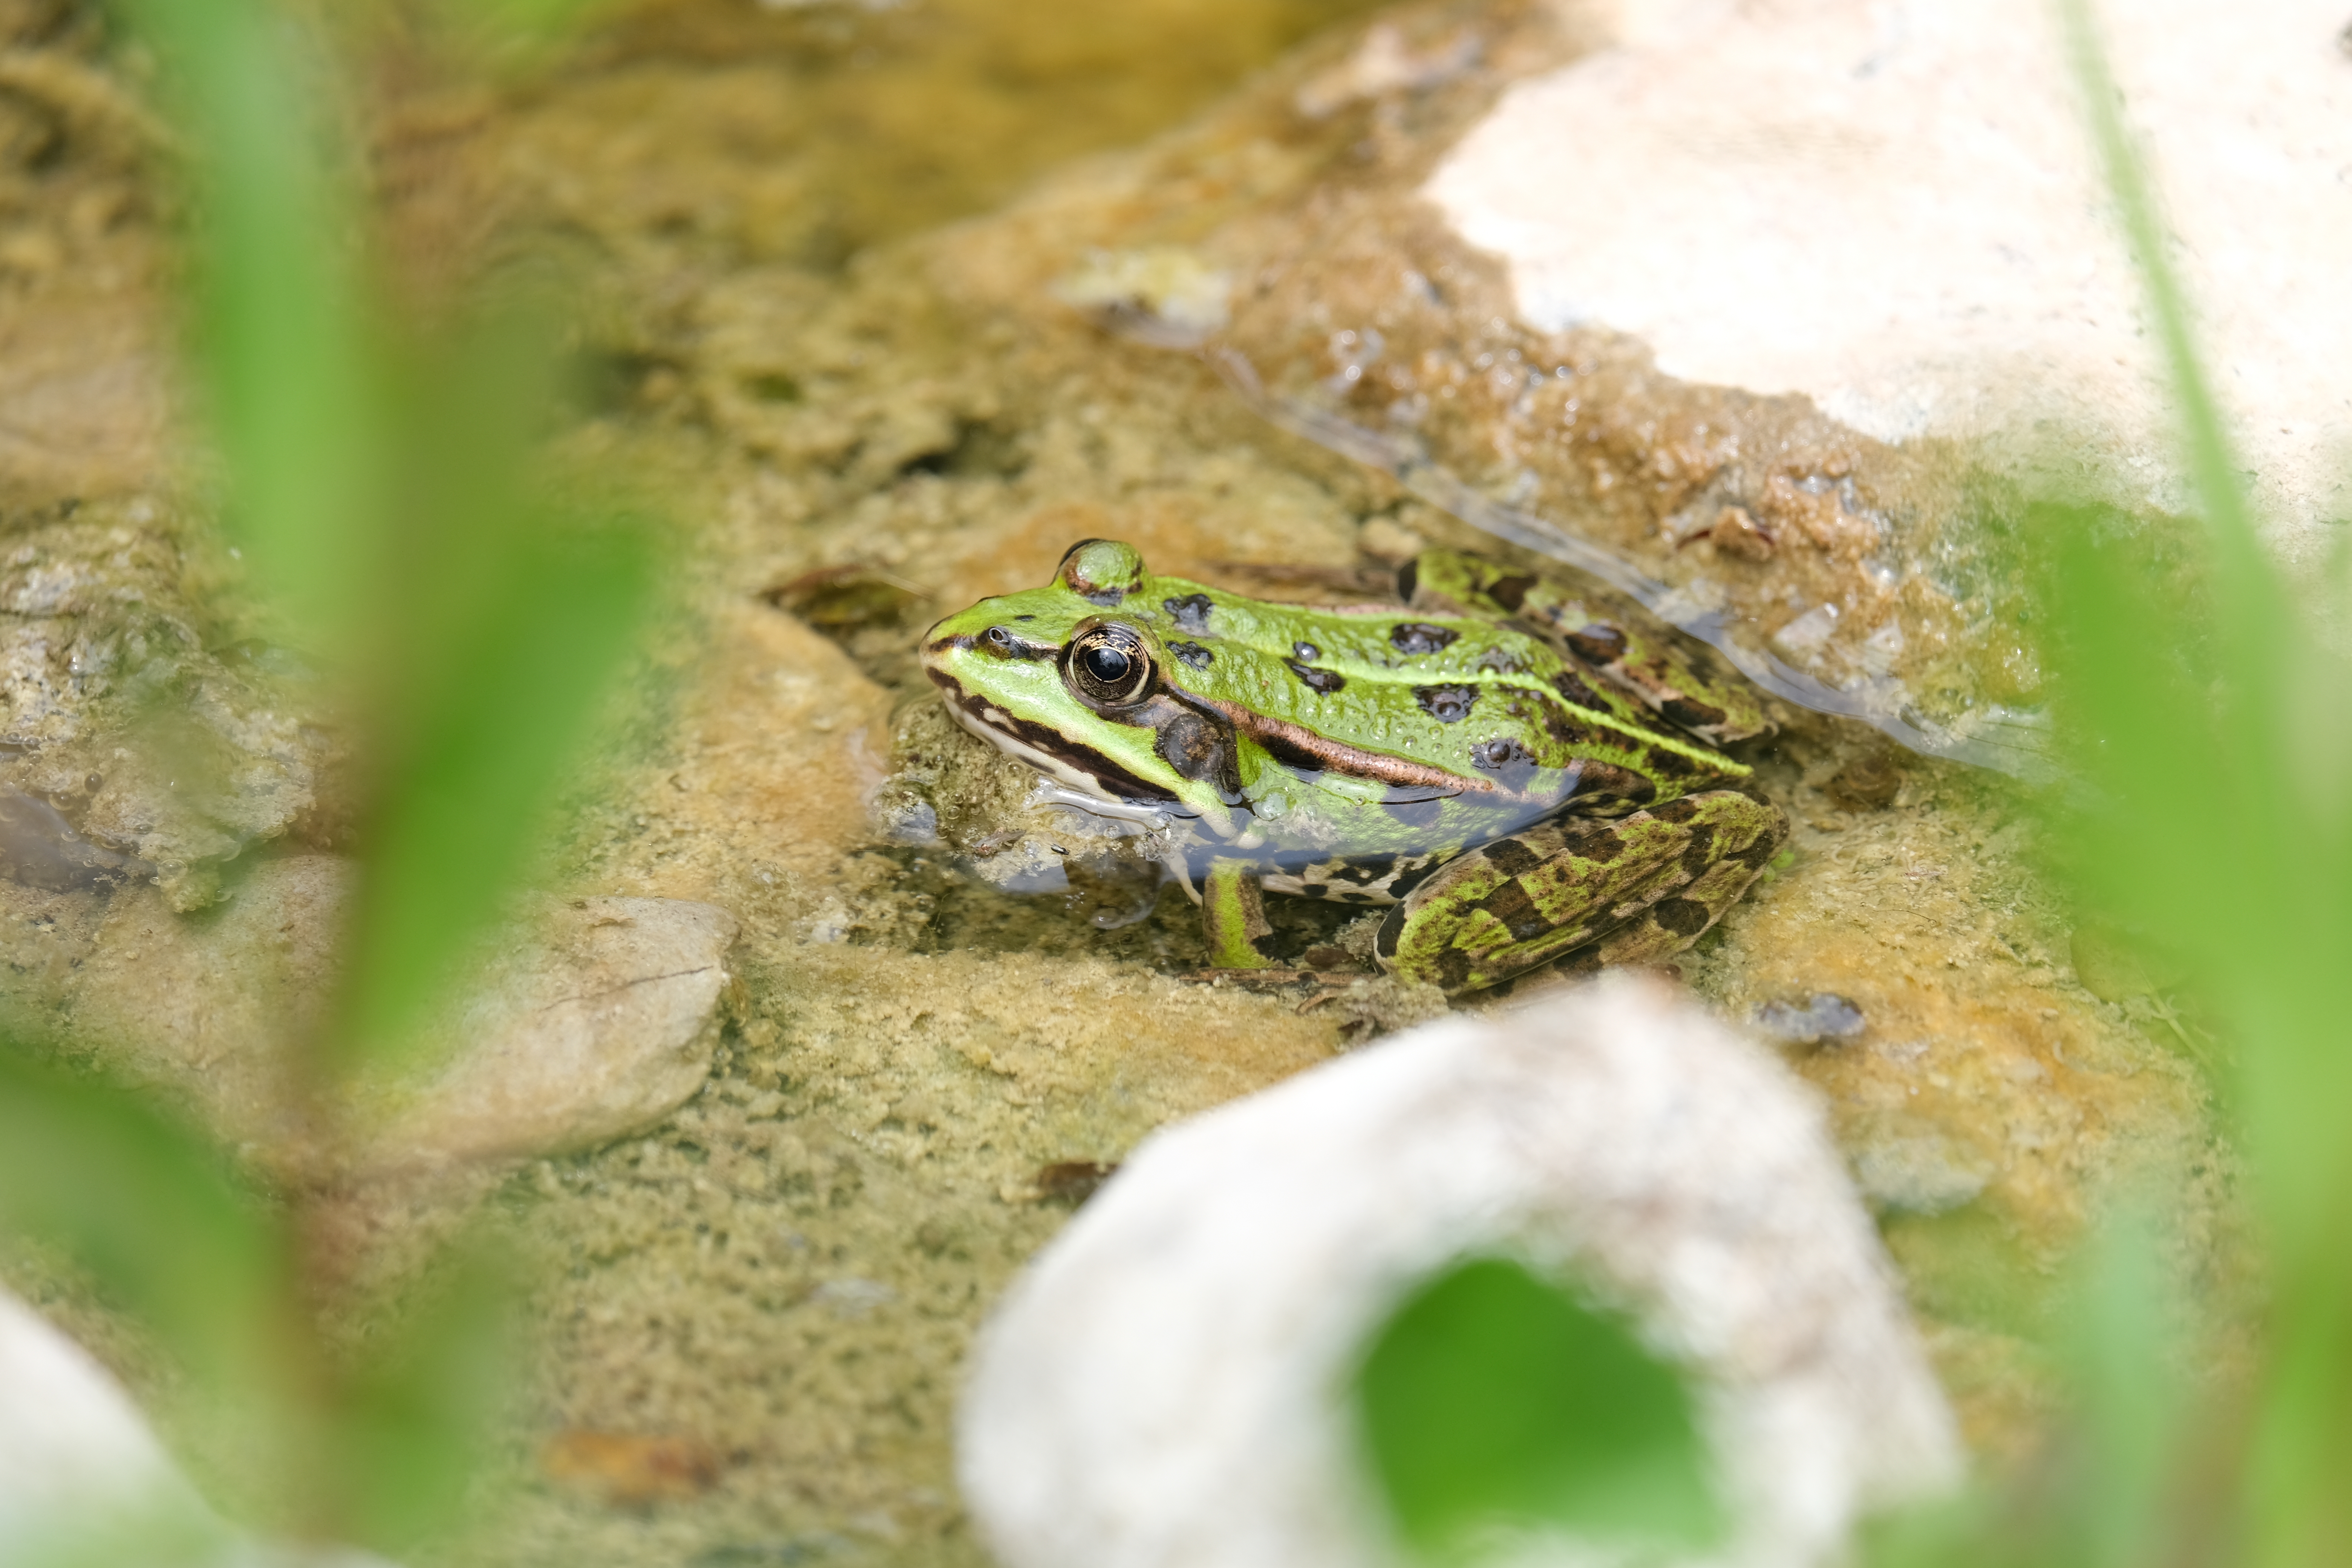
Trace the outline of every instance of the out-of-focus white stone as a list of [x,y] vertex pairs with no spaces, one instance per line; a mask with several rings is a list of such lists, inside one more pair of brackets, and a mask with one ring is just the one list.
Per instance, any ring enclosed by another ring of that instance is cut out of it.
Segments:
[[424,1088],[407,1096],[373,1142],[365,1163],[373,1168],[423,1168],[530,1157],[591,1147],[656,1123],[698,1091],[708,1074],[721,1020],[719,1005],[730,978],[724,960],[740,930],[734,917],[712,904],[648,898],[593,898],[549,905],[541,920],[503,942],[470,1001],[454,1020],[449,1064]]
[[13,1295],[0,1289],[0,1565],[34,1561],[35,1551],[53,1548],[75,1521],[98,1521],[131,1514],[151,1519],[154,1538],[224,1544],[226,1533],[175,1467],[125,1391],[91,1356]]
[[[1825,412],[1875,437],[1995,437],[2017,460],[2092,459],[2163,506],[2182,500],[2174,428],[2143,300],[2095,169],[2051,0],[1616,0],[1618,45],[1514,88],[1437,169],[1426,190],[1465,237],[1507,259],[1521,317],[1545,330],[1589,321],[1645,339],[1663,370],[1690,381],[1810,395]],[[2129,117],[2151,156],[2215,381],[2265,508],[2294,533],[2352,510],[2352,100],[2342,0],[2104,0],[2099,9]]]
[[[1957,1475],[1953,1422],[1903,1312],[1896,1286],[1810,1093],[1770,1055],[1643,981],[1612,977],[1485,1022],[1456,1018],[1424,1026],[1153,1136],[1017,1280],[981,1338],[960,1423],[959,1463],[967,1501],[1010,1568],[1365,1568],[1399,1560],[1361,1471],[1340,1391],[1368,1336],[1411,1285],[1465,1253],[1506,1251],[1595,1277],[1694,1371],[1707,1438],[1736,1524],[1711,1565],[1795,1565],[1836,1562],[1859,1511],[1937,1490]],[[1575,1542],[1553,1538],[1517,1562],[1589,1561]]]
[[62,1564],[127,1564],[141,1568],[392,1568],[381,1558],[339,1546],[286,1546],[243,1535],[215,1513],[163,1449],[143,1415],[116,1380],[88,1352],[12,1294],[0,1289],[0,1568],[58,1568]]

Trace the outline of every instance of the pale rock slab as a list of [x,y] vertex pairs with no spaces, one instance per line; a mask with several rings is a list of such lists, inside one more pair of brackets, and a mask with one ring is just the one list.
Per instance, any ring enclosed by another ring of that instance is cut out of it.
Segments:
[[[1857,1515],[1950,1485],[1959,1465],[1953,1421],[1905,1316],[1897,1286],[1810,1093],[1770,1055],[1644,982],[1614,976],[1483,1022],[1456,1017],[1417,1029],[1154,1135],[1016,1281],[978,1342],[957,1436],[963,1491],[989,1542],[1010,1568],[1359,1568],[1400,1562],[1360,1469],[1339,1391],[1368,1335],[1412,1284],[1464,1254],[1502,1251],[1596,1277],[1693,1369],[1708,1443],[1736,1523],[1709,1563],[1780,1566],[1838,1562]],[[1528,1563],[1594,1562],[1589,1545],[1552,1537],[1513,1559]]]
[[[650,898],[547,899],[497,935],[467,995],[446,1013],[419,1052],[430,1073],[373,1080],[361,1091],[353,1120],[367,1128],[355,1173],[373,1177],[502,1163],[590,1147],[656,1124],[698,1090],[709,1068],[738,924],[729,912],[708,903]],[[319,1025],[337,981],[339,943],[357,868],[336,857],[297,856],[264,862],[241,879],[218,909],[194,920],[174,913],[157,889],[133,887],[117,895],[68,994],[65,1029],[115,1072],[184,1103],[209,1131],[266,1164],[304,1163],[314,1138],[290,1092],[291,1055]]]
[[730,979],[725,960],[740,929],[733,916],[713,905],[657,898],[592,898],[549,904],[536,923],[502,942],[476,993],[449,1027],[454,1047],[446,1068],[400,1105],[373,1141],[362,1164],[373,1169],[425,1168],[522,1159],[589,1148],[657,1123],[700,1089],[721,1026],[719,1005]]
[[[1603,324],[1646,341],[1663,370],[1687,381],[1811,396],[1823,411],[1863,433],[1897,443],[1922,436],[1990,440],[1999,460],[2076,470],[2087,459],[2121,479],[2129,504],[2185,505],[2172,415],[2142,299],[2095,162],[2050,0],[1615,0],[1613,46],[1514,87],[1436,169],[1425,190],[1465,238],[1507,261],[1519,315],[1532,327]],[[2292,549],[2352,512],[2352,299],[2342,284],[2352,248],[2352,58],[2339,44],[2348,16],[2340,0],[2104,0],[2097,10],[2129,120],[2150,159],[2213,379],[2261,502]]]

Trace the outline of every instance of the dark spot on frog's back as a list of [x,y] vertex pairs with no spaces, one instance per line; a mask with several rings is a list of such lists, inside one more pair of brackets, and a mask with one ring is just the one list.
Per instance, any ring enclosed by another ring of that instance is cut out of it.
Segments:
[[1717,834],[1711,826],[1702,824],[1692,829],[1692,837],[1685,847],[1681,858],[1682,870],[1695,880],[1707,870],[1714,862]]
[[1547,709],[1540,716],[1546,732],[1556,743],[1572,750],[1580,750],[1592,746],[1601,736],[1595,727],[1581,722],[1567,712],[1555,709]]
[[1452,629],[1425,623],[1406,622],[1393,626],[1388,635],[1391,645],[1402,653],[1413,656],[1436,654],[1458,639],[1459,634]]
[[1479,694],[1476,688],[1465,685],[1440,685],[1413,688],[1414,697],[1423,710],[1442,723],[1453,723],[1468,717]]
[[1301,682],[1318,693],[1328,694],[1341,690],[1346,684],[1345,678],[1333,671],[1313,668],[1295,659],[1286,661],[1286,666]]
[[1515,878],[1480,901],[1476,907],[1503,924],[1515,942],[1526,942],[1549,933],[1556,924],[1538,910],[1523,884]]
[[1183,641],[1171,641],[1167,646],[1170,652],[1184,664],[1195,669],[1204,669],[1210,667],[1214,658],[1212,650],[1194,643]]
[[1551,685],[1568,702],[1587,710],[1601,712],[1611,711],[1610,706],[1573,672],[1562,670],[1552,677]]
[[1488,844],[1480,852],[1487,861],[1507,877],[1517,878],[1535,868],[1542,863],[1542,856],[1517,838],[1504,837]]
[[1207,632],[1209,617],[1214,605],[1206,595],[1197,593],[1184,597],[1163,600],[1163,606],[1180,629],[1195,633]]
[[1522,606],[1527,592],[1535,584],[1536,579],[1530,575],[1514,575],[1500,578],[1487,588],[1487,595],[1509,613],[1517,614]]
[[1627,642],[1622,633],[1613,627],[1600,624],[1593,624],[1566,634],[1566,640],[1577,656],[1593,664],[1603,666],[1615,662],[1623,656]]
[[1704,931],[1713,918],[1712,912],[1703,904],[1688,899],[1672,898],[1661,901],[1652,909],[1652,916],[1658,925],[1677,936],[1693,937]]
[[1727,716],[1724,710],[1679,694],[1664,701],[1660,710],[1667,719],[1685,729],[1699,730],[1722,723]]

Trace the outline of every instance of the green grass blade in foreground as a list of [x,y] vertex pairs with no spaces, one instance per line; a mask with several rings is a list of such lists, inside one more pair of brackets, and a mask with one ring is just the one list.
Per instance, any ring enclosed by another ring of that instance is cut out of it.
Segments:
[[509,1385],[514,1356],[509,1282],[498,1260],[486,1252],[463,1250],[430,1286],[431,1300],[383,1342],[371,1344],[372,1360],[346,1383],[339,1409],[339,1460],[347,1490],[347,1527],[352,1541],[385,1552],[403,1552],[456,1519],[487,1453],[489,1424]]
[[2186,296],[2169,265],[2155,191],[2117,107],[2120,94],[2087,0],[2056,0],[2089,131],[2136,268],[2141,279],[2179,407],[2181,436],[2205,518],[2227,556],[2224,564],[2236,586],[2252,591],[2249,610],[2263,601],[2271,574],[2254,542],[2252,522],[2231,446],[2197,354]]
[[[2173,931],[2201,928],[2196,945],[2239,1058],[2238,1099],[2268,1245],[2272,1294],[2263,1382],[2241,1492],[2246,1537],[2231,1560],[2296,1568],[2352,1557],[2352,1506],[2341,1480],[2352,1468],[2352,1276],[2342,1240],[2352,1223],[2352,1142],[2342,1133],[2343,1108],[2352,1101],[2352,1054],[2344,1045],[2352,996],[2352,791],[2338,767],[2311,763],[2345,757],[2352,723],[2340,665],[2326,663],[2255,537],[2221,422],[2194,354],[2185,305],[2167,258],[2148,184],[2126,132],[2086,0],[2061,0],[2092,129],[2166,349],[2213,555],[2212,681],[2168,719],[2125,712],[2080,757],[2090,776],[2119,799],[2143,801],[2134,845],[2101,844],[2090,858],[2110,885],[2130,885],[2139,875],[2118,861],[2125,853],[2177,860],[2175,876],[2142,883],[2148,903],[2135,914]],[[2136,630],[2112,605],[2080,619],[2074,635],[2093,685],[2128,694],[2130,659],[2203,631],[2182,621]],[[2161,749],[2169,739],[2173,768],[2204,774],[2215,798],[2201,814],[2177,798],[2159,801],[2115,760]]]
[[295,7],[265,0],[116,0],[122,13],[162,61],[166,94],[194,156],[200,363],[210,418],[230,473],[229,526],[259,578],[294,618],[303,640],[326,652],[359,630],[384,520],[375,512],[383,474],[375,426],[378,411],[360,280],[349,237],[361,230],[328,104],[322,43],[295,25]]
[[291,1408],[287,1379],[301,1375],[281,1352],[283,1316],[290,1302],[289,1262],[282,1237],[266,1214],[228,1180],[213,1151],[125,1092],[51,1073],[0,1048],[0,1228],[46,1241],[88,1269],[106,1296],[152,1327],[180,1365],[210,1392],[257,1402],[282,1418]]
[[1475,1554],[1480,1535],[1494,1530],[1555,1529],[1594,1539],[1699,1545],[1720,1532],[1721,1510],[1709,1483],[1691,1396],[1677,1373],[1647,1352],[1624,1325],[1511,1260],[1476,1259],[1460,1264],[1418,1288],[1378,1331],[1359,1371],[1353,1390],[1366,1452],[1402,1535],[1425,1553],[1446,1560]]
[[2075,1559],[2085,1568],[2126,1568],[2157,1560],[2177,1523],[2178,1498],[2167,1495],[2181,1460],[2182,1419],[2190,1403],[2168,1352],[2177,1328],[2178,1304],[2165,1272],[2158,1229],[2145,1212],[2130,1208],[2107,1219],[2082,1260],[2065,1365],[2075,1383],[2074,1405],[2083,1423],[2089,1453],[2087,1483],[2079,1491],[2084,1548]]
[[501,559],[508,575],[488,622],[473,627],[454,663],[465,679],[442,685],[436,708],[422,715],[404,755],[380,788],[356,930],[349,1036],[354,1048],[373,1053],[396,1048],[447,980],[452,961],[497,915],[499,900],[528,864],[533,836],[563,769],[576,761],[606,686],[625,658],[651,597],[652,565],[648,540],[637,530],[616,526],[565,539],[541,534]]

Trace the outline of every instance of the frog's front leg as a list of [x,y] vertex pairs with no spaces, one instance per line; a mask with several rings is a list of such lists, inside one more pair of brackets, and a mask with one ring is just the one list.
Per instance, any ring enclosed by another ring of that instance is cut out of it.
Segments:
[[1776,853],[1789,828],[1777,805],[1735,790],[1692,795],[1610,823],[1560,816],[1462,855],[1423,881],[1388,916],[1374,949],[1386,972],[1457,993],[1492,985],[1582,948],[1602,963],[1655,960],[1687,948],[1741,896]]
[[1254,866],[1246,860],[1220,858],[1211,861],[1200,885],[1201,907],[1211,966],[1219,969],[1257,969],[1274,967],[1274,962],[1262,952],[1258,943],[1271,933]]

